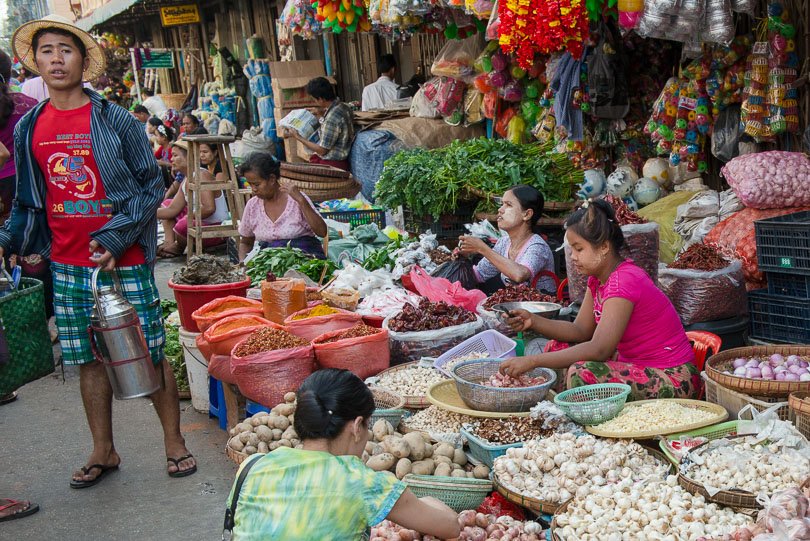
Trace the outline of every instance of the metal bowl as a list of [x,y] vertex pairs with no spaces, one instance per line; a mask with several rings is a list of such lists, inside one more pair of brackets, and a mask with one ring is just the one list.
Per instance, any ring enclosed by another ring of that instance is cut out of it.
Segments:
[[562,308],[560,304],[545,302],[508,302],[506,303],[500,303],[493,306],[492,310],[501,312],[506,311],[510,311],[518,309],[523,309],[533,314],[539,315],[544,318],[553,319],[559,315]]

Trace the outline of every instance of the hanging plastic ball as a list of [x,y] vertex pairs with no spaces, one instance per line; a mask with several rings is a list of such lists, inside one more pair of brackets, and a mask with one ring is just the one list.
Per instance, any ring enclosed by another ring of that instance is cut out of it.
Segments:
[[688,124],[686,119],[678,119],[675,124],[676,128],[680,129],[684,129],[688,126],[686,125]]
[[709,124],[705,124],[703,125],[699,125],[698,128],[698,132],[702,135],[707,135],[710,130],[711,126]]
[[669,162],[671,166],[675,167],[679,166],[681,162],[681,158],[679,154],[673,153],[672,153],[669,158]]
[[485,73],[491,73],[493,70],[491,59],[489,56],[485,56],[481,59],[481,63],[482,71]]
[[519,80],[526,76],[526,71],[520,67],[518,66],[512,66],[511,70],[510,71],[511,76],[516,80]]
[[678,153],[681,157],[682,159],[686,159],[686,158],[689,154],[688,150],[688,146],[684,145],[678,148]]
[[698,137],[698,133],[694,131],[688,131],[685,138],[686,140],[687,141],[691,143],[696,142]]
[[783,36],[790,39],[794,38],[796,34],[796,30],[794,26],[791,24],[785,24],[781,31],[782,36]]
[[700,152],[700,148],[697,144],[691,143],[687,145],[687,152],[690,154],[699,154]]
[[581,111],[585,113],[589,113],[591,109],[591,107],[590,103],[582,103],[580,106]]
[[703,115],[707,115],[709,111],[708,110],[708,106],[702,105],[704,106],[699,106],[696,108],[696,112],[698,115],[703,114]]
[[657,130],[657,131],[662,138],[663,139],[667,141],[671,141],[673,137],[673,133],[671,129],[667,126],[665,125],[661,125]]
[[703,173],[707,171],[708,167],[708,165],[706,161],[699,161],[698,164],[698,172],[699,172]]
[[683,129],[675,129],[673,132],[673,138],[676,140],[683,140],[685,139],[687,134],[687,130]]
[[697,122],[695,121],[691,121],[687,123],[687,125],[686,129],[691,130],[696,130],[697,128]]
[[696,122],[698,126],[700,126],[708,124],[709,120],[708,116],[704,114],[698,114],[696,118]]

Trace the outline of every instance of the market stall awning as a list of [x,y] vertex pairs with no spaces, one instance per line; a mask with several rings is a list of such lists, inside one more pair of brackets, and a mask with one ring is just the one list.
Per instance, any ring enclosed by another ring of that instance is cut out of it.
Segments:
[[77,20],[75,25],[86,31],[91,31],[94,27],[99,25],[128,9],[143,0],[110,0],[109,2],[101,6],[93,11],[87,16]]

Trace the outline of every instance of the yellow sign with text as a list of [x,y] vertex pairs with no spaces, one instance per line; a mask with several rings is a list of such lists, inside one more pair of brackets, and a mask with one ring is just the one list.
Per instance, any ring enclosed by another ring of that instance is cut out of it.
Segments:
[[160,13],[162,26],[166,27],[168,26],[183,25],[199,23],[200,19],[198,8],[196,4],[188,4],[186,5],[180,5],[164,7],[160,7]]

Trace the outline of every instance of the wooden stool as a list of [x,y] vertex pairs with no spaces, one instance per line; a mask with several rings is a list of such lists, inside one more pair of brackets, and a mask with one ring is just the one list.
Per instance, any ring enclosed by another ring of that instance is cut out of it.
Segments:
[[[182,137],[188,144],[188,177],[186,183],[186,195],[189,219],[187,259],[203,253],[203,239],[239,237],[238,228],[244,209],[245,199],[239,188],[238,177],[234,166],[229,145],[236,139],[230,136],[190,135]],[[226,199],[231,218],[231,225],[206,225],[202,223],[201,212],[200,193],[205,192],[222,191]],[[200,143],[207,144],[217,149],[216,153],[224,178],[214,182],[202,182],[199,148]]]

